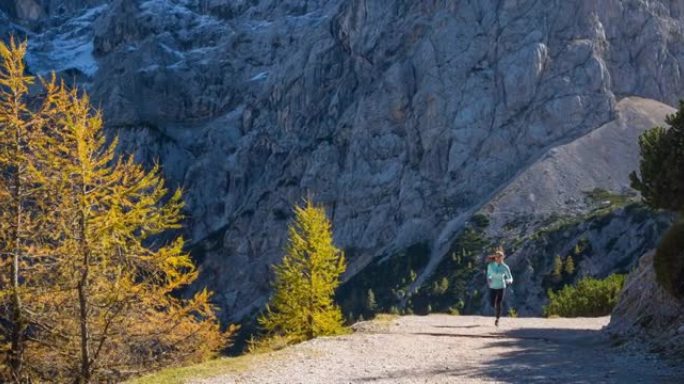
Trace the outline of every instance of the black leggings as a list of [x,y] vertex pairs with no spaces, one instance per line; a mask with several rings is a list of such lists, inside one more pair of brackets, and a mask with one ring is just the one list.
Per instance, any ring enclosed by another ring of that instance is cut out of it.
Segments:
[[504,295],[505,293],[505,289],[490,289],[490,300],[491,306],[495,308],[496,314],[496,318],[499,319],[500,317],[503,304]]

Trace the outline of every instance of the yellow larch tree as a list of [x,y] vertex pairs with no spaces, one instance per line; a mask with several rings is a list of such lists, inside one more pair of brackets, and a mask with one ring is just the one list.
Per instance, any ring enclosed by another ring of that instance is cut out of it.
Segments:
[[197,278],[197,269],[184,249],[184,241],[180,236],[182,200],[180,191],[170,192],[165,186],[159,167],[147,171],[132,158],[116,154],[116,140],[108,143],[103,132],[101,114],[91,108],[88,97],[55,81],[43,82],[42,92],[36,98],[28,91],[35,78],[26,75],[23,61],[27,44],[0,44],[0,258],[0,382],[60,382],[79,383],[120,381],[129,376],[161,367],[203,360],[225,346],[234,328],[221,332],[207,290],[183,299],[179,293]]
[[[26,75],[23,59],[27,48],[26,43],[17,44],[12,38],[8,45],[0,42],[0,293],[0,342],[5,341],[0,348],[0,382],[24,382],[28,380],[35,361],[26,356],[39,337],[36,337],[44,327],[42,319],[50,314],[45,313],[45,303],[39,299],[52,289],[46,276],[53,263],[49,261],[51,256],[43,246],[49,230],[41,212],[51,211],[44,198],[48,192],[40,183],[40,171],[34,167],[35,160],[32,155],[34,148],[44,148],[47,142],[43,134],[54,112],[52,108],[56,93],[53,81],[45,84],[45,92],[39,97],[31,97],[29,90],[35,81],[34,77]],[[33,337],[27,336],[31,326]]]
[[101,382],[104,378],[117,380],[162,366],[203,360],[225,346],[231,330],[221,333],[207,290],[202,291],[185,300],[173,294],[195,280],[198,272],[188,254],[183,251],[184,240],[172,231],[180,229],[182,199],[180,189],[169,194],[158,166],[148,172],[131,157],[121,156],[116,153],[117,140],[108,142],[102,129],[102,115],[91,108],[88,96],[79,94],[76,89],[68,90],[62,85],[54,107],[60,113],[56,128],[49,133],[51,144],[36,152],[40,168],[49,169],[43,181],[51,192],[49,198],[56,209],[50,220],[54,227],[51,243],[59,261],[55,281],[65,289],[62,294],[53,296],[61,311],[46,328],[52,329],[57,352],[51,358],[63,362],[46,367],[46,371],[57,369],[60,375],[78,383]]
[[304,205],[295,208],[295,218],[289,229],[289,237],[285,255],[281,263],[274,267],[275,273],[274,292],[266,311],[259,319],[260,324],[269,336],[284,336],[293,341],[301,341],[319,336],[336,334],[343,331],[343,320],[340,308],[334,303],[334,293],[340,282],[340,275],[346,270],[346,263],[343,253],[333,244],[332,226],[326,215],[324,208],[316,205],[309,198]]

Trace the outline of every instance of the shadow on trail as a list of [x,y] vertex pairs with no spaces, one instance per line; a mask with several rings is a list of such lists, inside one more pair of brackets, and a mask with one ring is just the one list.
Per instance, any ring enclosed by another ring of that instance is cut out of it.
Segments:
[[436,328],[445,328],[458,329],[456,328],[464,329],[479,328],[484,326],[480,325],[470,325],[460,326],[442,325],[433,326]]
[[643,356],[630,356],[611,347],[611,343],[607,336],[600,331],[592,330],[560,329],[539,329],[529,328],[511,330],[503,333],[506,339],[490,343],[485,348],[506,348],[505,352],[498,353],[490,360],[477,369],[471,374],[480,375],[504,383],[545,383],[550,382],[579,383],[684,383],[682,373],[669,368],[661,362],[645,361]]
[[599,331],[567,329],[517,329],[502,332],[503,340],[492,342],[483,347],[487,349],[503,349],[505,350],[494,354],[492,359],[472,371],[469,375],[486,377],[504,383],[546,383],[550,382],[575,383],[597,383],[625,381],[624,376],[621,380],[615,375],[624,368],[614,362],[607,350],[608,341]]
[[479,350],[490,350],[492,358],[472,364],[455,362],[453,366],[415,371],[403,370],[388,373],[382,377],[366,377],[355,382],[363,383],[385,380],[415,378],[417,382],[429,382],[430,378],[439,377],[445,378],[453,377],[453,382],[468,378],[490,380],[502,383],[677,383],[684,382],[681,375],[661,364],[656,367],[653,362],[644,362],[643,357],[629,356],[610,347],[610,340],[599,331],[591,330],[531,328],[527,329],[502,330],[484,334],[463,334],[443,332],[412,333],[417,335],[447,338],[478,338],[485,339]]
[[488,335],[478,334],[468,334],[446,333],[424,332],[413,332],[409,335],[429,336],[440,337],[445,337],[468,338],[488,338],[501,339],[506,337],[502,335],[486,334]]

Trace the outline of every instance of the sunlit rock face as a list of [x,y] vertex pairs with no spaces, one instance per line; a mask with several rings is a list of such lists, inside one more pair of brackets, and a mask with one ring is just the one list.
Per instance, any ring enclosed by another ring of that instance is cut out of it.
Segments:
[[[160,161],[168,179],[184,188],[187,204],[187,236],[203,271],[199,283],[214,290],[225,320],[237,320],[262,306],[269,294],[270,265],[280,259],[292,206],[309,195],[327,206],[338,246],[350,250],[350,275],[360,271],[371,260],[426,241],[430,246],[430,262],[419,272],[416,287],[426,281],[464,223],[473,213],[498,201],[515,201],[511,193],[528,198],[531,191],[526,186],[511,192],[519,174],[558,146],[567,144],[618,119],[621,99],[636,96],[674,105],[683,92],[684,27],[682,2],[631,0],[530,1],[272,0],[12,0],[0,6],[0,18],[9,30],[21,31],[30,38],[29,65],[36,74],[56,70],[84,85],[104,110],[109,131],[120,136],[123,147],[147,162]],[[623,170],[636,168],[636,146],[631,146],[627,165],[602,167],[593,180],[619,180],[606,186],[620,191],[628,186]],[[572,172],[592,167],[569,158],[563,164]],[[549,214],[529,204],[530,215]],[[564,200],[585,192],[575,187]]]

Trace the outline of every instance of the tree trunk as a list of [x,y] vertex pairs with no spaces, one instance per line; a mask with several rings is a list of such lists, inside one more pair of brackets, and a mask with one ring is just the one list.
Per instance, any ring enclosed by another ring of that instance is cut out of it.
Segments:
[[[25,321],[23,317],[23,313],[22,302],[20,294],[20,282],[19,275],[22,249],[21,230],[23,224],[22,219],[22,206],[23,190],[21,179],[21,173],[23,170],[21,164],[17,164],[13,178],[13,186],[12,197],[14,201],[14,228],[11,235],[11,240],[12,244],[10,248],[12,253],[11,274],[12,293],[11,306],[11,323],[11,347],[9,359],[10,372],[15,382],[20,382],[22,378],[23,362]],[[17,126],[15,129],[15,141],[14,145],[15,157],[16,159],[22,150],[21,129]],[[16,117],[18,120],[18,108],[15,101],[15,111]]]
[[[82,267],[80,279],[78,286],[79,310],[80,336],[81,361],[80,368],[80,377],[79,384],[85,384],[90,383],[92,375],[90,349],[90,339],[88,323],[88,298],[89,294],[88,289],[89,268],[90,260],[90,251],[87,239],[87,220],[84,211],[85,207],[82,206],[79,219],[79,225],[80,247],[79,251],[82,258]],[[81,185],[81,204],[85,206],[85,186]]]
[[87,313],[88,312],[87,303],[87,266],[86,271],[83,275],[83,280],[79,283],[78,290],[80,313],[79,311],[80,333],[81,359],[79,384],[84,384],[89,383],[91,379],[91,371],[89,351],[89,333]]
[[12,268],[12,313],[11,320],[12,324],[11,333],[11,347],[9,360],[9,364],[12,377],[15,382],[21,382],[23,366],[24,337],[24,330],[25,326],[22,314],[22,303],[19,291],[19,265],[20,259],[16,247],[13,253]]
[[312,339],[315,337],[314,330],[314,311],[315,305],[314,301],[315,297],[314,282],[314,270],[313,265],[310,265],[310,269],[309,273],[310,281],[309,280],[310,288],[309,301],[308,305],[307,328],[308,326],[307,333],[307,339]]

